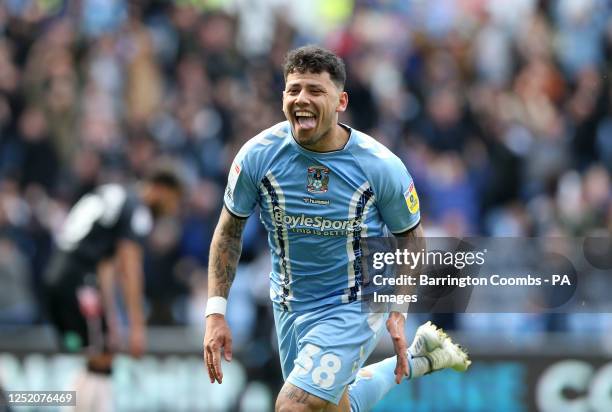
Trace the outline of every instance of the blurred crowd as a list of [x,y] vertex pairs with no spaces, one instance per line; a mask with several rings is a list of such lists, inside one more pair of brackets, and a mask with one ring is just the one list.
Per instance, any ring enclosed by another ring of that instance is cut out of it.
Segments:
[[[209,244],[221,205],[228,165],[244,141],[281,120],[282,60],[289,48],[317,42],[337,52],[347,61],[349,108],[342,121],[377,138],[402,158],[416,181],[427,236],[564,236],[609,235],[612,230],[612,8],[606,0],[517,0],[512,2],[488,0],[315,0],[304,2],[273,0],[139,0],[7,0],[0,2],[0,306],[0,323],[42,323],[40,280],[53,246],[53,238],[72,203],[98,183],[111,181],[132,182],[160,155],[178,161],[190,187],[180,221],[164,221],[158,226],[147,247],[146,271],[149,323],[200,325],[206,293],[206,270]],[[262,230],[255,215],[247,225],[243,261],[234,290],[235,332],[244,343],[259,332],[267,311],[267,253]]]

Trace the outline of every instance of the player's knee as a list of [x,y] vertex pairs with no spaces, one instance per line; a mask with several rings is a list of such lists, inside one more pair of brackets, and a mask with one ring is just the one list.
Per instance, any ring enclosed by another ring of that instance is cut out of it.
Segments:
[[327,402],[293,385],[288,385],[286,384],[277,397],[275,407],[275,412],[313,412],[322,410],[325,406]]
[[371,371],[365,368],[363,368],[359,370],[357,375],[360,377],[370,379],[368,378],[372,378],[373,374]]
[[275,412],[310,412],[311,410],[308,405],[300,404],[294,401],[283,398],[280,396],[276,399]]

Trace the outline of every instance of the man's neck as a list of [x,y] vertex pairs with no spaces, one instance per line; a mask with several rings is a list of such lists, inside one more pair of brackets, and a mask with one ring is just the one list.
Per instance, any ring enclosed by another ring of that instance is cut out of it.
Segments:
[[328,132],[328,136],[325,136],[318,141],[315,145],[311,146],[302,146],[311,151],[324,153],[327,152],[337,151],[343,149],[349,140],[350,134],[349,130],[345,127],[337,123],[336,123],[332,129]]
[[335,145],[336,147],[330,150],[339,150],[343,149],[346,145],[350,137],[350,131],[346,127],[341,125],[340,123],[336,123],[334,129],[336,137],[335,141],[336,143]]

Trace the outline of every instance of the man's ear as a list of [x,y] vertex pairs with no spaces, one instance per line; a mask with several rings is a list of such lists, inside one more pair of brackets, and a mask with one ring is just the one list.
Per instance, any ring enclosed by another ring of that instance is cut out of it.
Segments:
[[336,112],[344,112],[346,109],[348,105],[348,95],[346,91],[342,91],[339,95],[339,104],[336,110]]

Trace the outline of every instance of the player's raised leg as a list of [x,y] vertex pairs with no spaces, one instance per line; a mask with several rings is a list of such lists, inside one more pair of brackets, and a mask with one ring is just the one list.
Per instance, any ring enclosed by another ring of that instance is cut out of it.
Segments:
[[[449,368],[459,371],[465,371],[471,363],[466,353],[457,345],[452,342],[443,331],[427,321],[427,323],[419,327],[412,344],[408,350],[410,373],[406,379],[413,379],[438,370]],[[368,411],[386,395],[396,385],[395,378],[396,357],[391,357],[377,363],[366,366],[359,371],[355,380],[348,388],[348,398],[351,412],[359,412]]]
[[[284,385],[277,398],[275,411],[289,411],[308,412],[313,411],[336,412],[362,412],[371,410],[395,385],[395,377],[396,357],[390,357],[380,362],[369,365],[359,370],[355,382],[348,387],[338,404],[334,404],[288,382]],[[441,330],[428,321],[418,329],[412,344],[408,351],[410,374],[404,379],[414,379],[436,371],[451,368],[457,371],[465,371],[471,363],[466,353]]]

